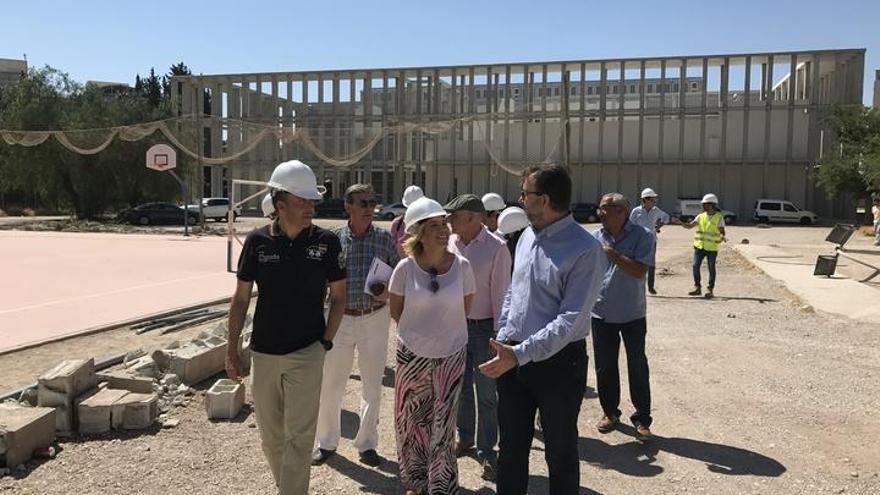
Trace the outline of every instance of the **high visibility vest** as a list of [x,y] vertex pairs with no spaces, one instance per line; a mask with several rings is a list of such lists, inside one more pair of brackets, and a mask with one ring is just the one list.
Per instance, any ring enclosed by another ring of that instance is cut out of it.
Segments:
[[721,241],[721,234],[719,228],[719,224],[723,216],[717,211],[710,217],[705,211],[696,216],[697,225],[693,244],[696,249],[717,252]]

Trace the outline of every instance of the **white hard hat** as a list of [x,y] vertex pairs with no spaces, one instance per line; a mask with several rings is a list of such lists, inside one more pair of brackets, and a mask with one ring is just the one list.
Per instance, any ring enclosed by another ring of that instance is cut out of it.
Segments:
[[439,202],[424,196],[413,201],[408,207],[404,216],[404,221],[407,231],[411,233],[413,228],[421,221],[436,217],[445,217],[447,213]]
[[704,195],[702,199],[701,203],[711,203],[717,205],[718,203],[718,199],[716,195],[712,193],[707,193],[709,194]]
[[268,217],[275,213],[275,208],[272,200],[271,193],[267,193],[264,197],[261,202],[261,207],[264,217]]
[[299,197],[312,200],[320,200],[326,191],[325,187],[317,185],[316,178],[310,167],[298,160],[291,160],[280,164],[274,169],[268,182],[268,186],[272,188],[282,190]]
[[411,185],[405,189],[402,199],[402,203],[404,207],[408,207],[415,201],[420,198],[424,197],[424,192],[420,187],[415,185]]
[[658,195],[653,189],[649,188],[645,188],[641,193],[641,197],[642,199],[649,198],[654,198],[658,196]]
[[507,206],[503,198],[499,194],[495,193],[488,193],[481,197],[484,207],[487,212],[498,211],[504,210]]
[[515,206],[504,209],[499,216],[498,221],[498,226],[497,231],[501,234],[510,234],[516,232],[525,228],[530,224],[525,211],[521,208]]

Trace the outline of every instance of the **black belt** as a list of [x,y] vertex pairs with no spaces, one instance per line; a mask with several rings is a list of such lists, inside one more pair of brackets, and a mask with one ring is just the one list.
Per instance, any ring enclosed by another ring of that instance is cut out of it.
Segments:
[[365,316],[375,312],[381,309],[386,305],[383,303],[370,308],[364,310],[358,309],[349,309],[347,307],[344,311],[344,314],[350,316]]
[[483,319],[467,319],[467,324],[480,324],[488,322],[492,322],[495,320],[492,318],[487,318]]

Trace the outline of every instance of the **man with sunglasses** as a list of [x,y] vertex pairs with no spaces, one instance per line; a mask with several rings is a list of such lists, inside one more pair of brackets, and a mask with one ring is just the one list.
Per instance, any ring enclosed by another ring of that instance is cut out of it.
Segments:
[[[310,455],[314,440],[325,354],[330,350],[345,307],[345,263],[338,236],[312,224],[316,201],[320,200],[324,191],[317,185],[315,175],[308,166],[297,160],[278,164],[268,182],[277,219],[270,224],[253,230],[246,238],[238,264],[237,283],[229,311],[226,371],[231,379],[238,380],[243,376],[239,353],[241,332],[256,281],[259,290],[251,342],[252,358],[252,394],[263,450],[281,494],[307,494],[310,478]],[[329,306],[325,320],[324,303],[329,287]]]
[[[476,439],[477,456],[483,467],[482,479],[495,482],[497,430],[497,394],[494,380],[476,371],[478,365],[489,360],[492,355],[488,341],[495,336],[495,322],[500,314],[505,294],[510,284],[511,268],[511,258],[505,242],[493,235],[484,223],[486,219],[485,196],[483,201],[473,194],[464,194],[453,199],[443,207],[449,214],[447,221],[453,233],[449,241],[455,251],[469,261],[473,270],[476,283],[476,292],[467,316],[468,340],[465,369],[457,419],[458,438],[455,451],[457,458],[467,455],[473,447]],[[476,388],[476,407],[474,396]]]
[[341,434],[341,406],[356,351],[361,385],[360,427],[354,441],[361,462],[374,468],[384,461],[376,451],[379,439],[378,428],[383,376],[386,362],[390,317],[387,305],[388,294],[385,285],[370,287],[371,294],[367,294],[364,287],[368,272],[375,257],[393,268],[400,260],[390,232],[373,225],[374,208],[377,204],[372,186],[368,184],[355,184],[346,189],[344,206],[349,218],[348,223],[332,231],[338,236],[347,265],[347,302],[343,318],[335,338],[333,349],[328,352],[325,360],[313,464],[323,464],[336,452]]
[[520,202],[531,224],[523,232],[517,246],[511,287],[506,295],[499,320],[497,341],[489,341],[497,356],[480,366],[482,372],[497,380],[500,441],[497,476],[498,495],[525,495],[528,491],[530,450],[534,434],[536,412],[539,412],[550,476],[548,493],[556,495],[576,495],[580,491],[577,422],[585,386],[587,366],[585,337],[589,334],[589,314],[600,291],[607,262],[601,243],[575,222],[570,212],[572,181],[566,169],[558,165],[541,165],[528,168],[523,172]]

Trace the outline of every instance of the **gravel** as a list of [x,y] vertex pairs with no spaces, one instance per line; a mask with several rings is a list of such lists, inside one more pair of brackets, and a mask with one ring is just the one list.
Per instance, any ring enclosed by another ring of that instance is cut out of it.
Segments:
[[[690,287],[690,256],[686,248],[668,248],[658,264],[657,297],[649,298],[648,339],[656,439],[645,446],[635,442],[630,426],[603,436],[593,426],[601,415],[593,388],[587,390],[580,420],[581,493],[641,493],[786,494],[817,493],[880,494],[880,461],[877,454],[880,404],[880,336],[876,326],[814,311],[729,249],[720,256],[714,301],[685,296]],[[170,409],[162,421],[146,431],[61,440],[56,459],[29,462],[22,473],[14,470],[0,478],[0,494],[62,494],[273,493],[274,487],[260,448],[254,414],[249,406],[233,421],[207,421],[203,395],[213,379],[197,386],[187,405]],[[376,470],[360,464],[351,442],[356,431],[360,380],[350,379],[342,416],[343,438],[337,455],[328,464],[312,469],[312,494],[404,493],[397,480],[392,412],[393,353],[389,353],[381,418],[379,453],[389,460]],[[458,460],[463,493],[494,493],[494,486],[480,479],[479,463],[470,457]],[[549,493],[542,441],[539,434],[532,448],[530,493]],[[631,410],[624,383],[621,408],[627,417]],[[591,369],[588,384],[595,386],[595,374]]]

